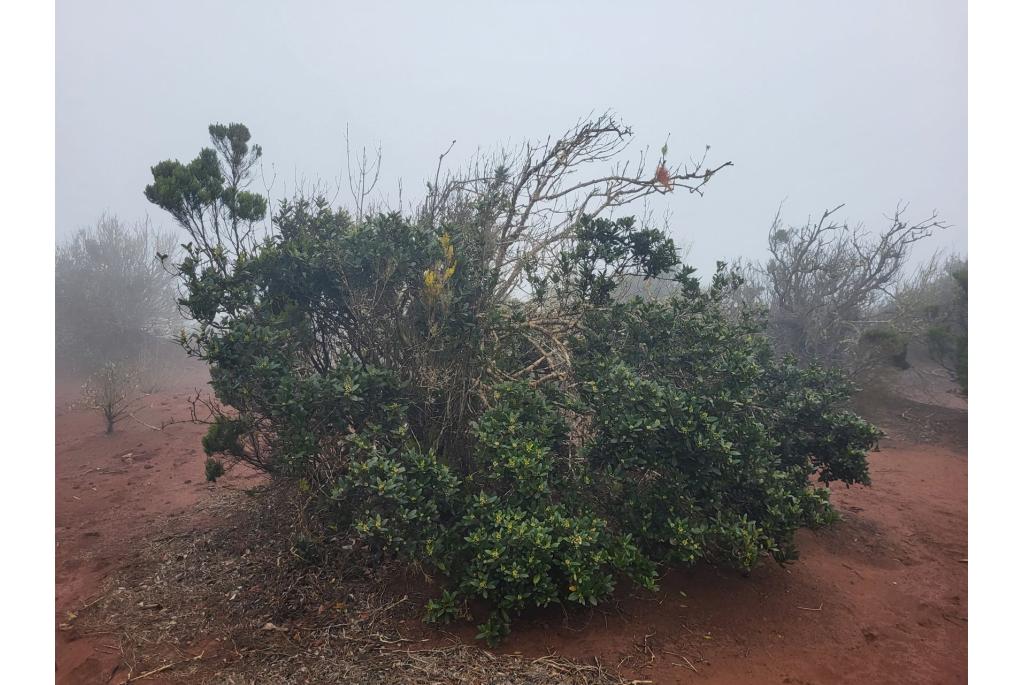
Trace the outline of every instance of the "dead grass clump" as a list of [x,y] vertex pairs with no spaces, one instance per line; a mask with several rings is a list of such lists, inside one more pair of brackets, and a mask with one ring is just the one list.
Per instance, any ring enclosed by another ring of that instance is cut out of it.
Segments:
[[292,545],[297,526],[289,515],[294,509],[283,493],[257,498],[222,488],[199,511],[197,519],[220,522],[209,530],[179,530],[144,544],[135,563],[110,579],[101,596],[79,611],[72,629],[80,636],[103,636],[107,649],[120,651],[123,663],[119,670],[133,681],[155,676],[197,683],[247,684],[254,683],[473,683],[478,684],[535,683],[608,684],[624,682],[597,663],[584,664],[553,656],[535,659],[498,654],[457,642],[442,647],[426,635],[420,623],[423,597],[416,593],[406,570],[380,564],[375,568],[345,544],[330,544],[330,556],[309,565]]

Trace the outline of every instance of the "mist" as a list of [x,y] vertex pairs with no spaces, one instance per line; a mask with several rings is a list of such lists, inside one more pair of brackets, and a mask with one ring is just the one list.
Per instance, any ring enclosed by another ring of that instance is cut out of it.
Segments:
[[636,133],[633,148],[658,150],[670,134],[670,154],[676,161],[699,155],[710,145],[709,161],[735,162],[700,197],[679,193],[651,204],[657,216],[669,212],[672,237],[691,248],[688,260],[706,275],[717,260],[764,256],[768,229],[779,206],[792,224],[845,202],[841,218],[878,231],[901,200],[915,217],[935,211],[950,225],[914,256],[921,261],[934,249],[965,253],[967,242],[966,127],[966,2],[894,3],[640,3],[627,10],[619,3],[448,3],[442,8],[422,3],[332,3],[246,4],[182,2],[171,5],[123,2],[57,3],[57,238],[91,224],[105,211],[136,221],[147,215],[171,229],[141,195],[153,163],[166,157],[191,158],[209,122],[244,121],[265,151],[262,182],[276,199],[317,181],[342,189],[337,202],[348,202],[345,131],[349,127],[352,149],[383,148],[380,194],[396,203],[400,180],[406,200],[420,198],[441,154],[456,139],[449,161],[456,165],[483,149],[557,135],[591,112],[615,111]]
[[506,683],[835,682],[966,682],[967,674],[968,299],[966,9],[965,2],[588,3],[62,2],[56,15],[55,438],[55,571],[56,683],[130,683],[154,677],[201,683]]

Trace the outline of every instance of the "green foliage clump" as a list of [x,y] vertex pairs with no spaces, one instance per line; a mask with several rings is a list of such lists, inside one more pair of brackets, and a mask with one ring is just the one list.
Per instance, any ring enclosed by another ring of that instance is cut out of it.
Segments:
[[244,420],[230,418],[218,415],[201,440],[205,452],[209,457],[220,452],[234,456],[244,455],[244,449],[241,444],[241,439],[247,435],[248,431]]
[[904,370],[911,366],[907,358],[911,336],[901,332],[890,326],[875,326],[864,331],[861,335],[859,343],[862,347],[866,348],[870,356],[875,357],[893,367]]
[[[584,214],[545,250],[509,247],[516,220],[501,221],[516,187],[500,167],[479,193],[447,196],[446,207],[431,205],[412,217],[394,213],[355,218],[317,198],[282,202],[271,235],[256,239],[252,226],[263,215],[242,190],[252,155],[247,132],[233,126],[210,129],[220,157],[203,152],[194,163],[157,165],[149,197],[172,213],[194,237],[180,266],[184,306],[197,321],[196,332],[182,341],[190,353],[209,362],[217,399],[232,408],[217,417],[203,443],[207,453],[254,466],[289,481],[309,496],[309,513],[328,529],[357,539],[373,551],[419,564],[445,577],[445,592],[427,605],[429,620],[450,621],[481,602],[489,608],[478,636],[493,643],[509,633],[513,619],[526,610],[558,603],[592,606],[607,598],[624,578],[654,590],[660,565],[708,562],[748,570],[768,555],[781,562],[794,559],[793,534],[798,528],[832,521],[827,489],[809,481],[869,483],[866,455],[879,433],[844,407],[852,388],[838,373],[776,357],[758,318],[726,316],[722,301],[741,279],[721,266],[706,288],[680,263],[670,237],[631,219],[609,220]],[[668,295],[656,301],[622,298],[620,285],[628,278],[665,281]],[[513,296],[504,283],[511,282],[526,294]]]
[[436,553],[457,511],[454,507],[458,493],[458,480],[447,466],[439,462],[433,453],[422,453],[402,441],[400,435],[392,436],[393,440],[377,440],[375,435],[365,436],[357,434],[351,437],[351,464],[339,476],[330,493],[330,499],[337,518],[369,544],[414,559],[428,557]]
[[207,482],[216,482],[217,479],[224,475],[225,469],[223,462],[220,460],[212,457],[208,457],[205,463],[205,474]]

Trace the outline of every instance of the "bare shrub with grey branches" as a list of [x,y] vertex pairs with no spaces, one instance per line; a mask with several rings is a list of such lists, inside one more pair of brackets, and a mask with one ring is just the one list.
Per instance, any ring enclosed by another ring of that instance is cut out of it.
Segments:
[[128,364],[117,362],[106,362],[90,376],[83,388],[83,402],[86,407],[100,413],[104,418],[107,434],[113,433],[117,423],[130,416],[140,398],[139,377],[136,367]]
[[[579,121],[560,135],[476,156],[460,169],[443,171],[450,148],[440,155],[433,181],[427,184],[427,196],[416,212],[423,226],[460,226],[461,268],[469,267],[481,277],[478,312],[515,302],[527,324],[514,332],[493,330],[489,344],[506,346],[508,336],[524,339],[531,351],[522,367],[502,377],[507,382],[531,377],[533,385],[566,379],[571,363],[568,341],[578,330],[580,320],[573,297],[559,297],[550,280],[560,272],[559,258],[577,248],[580,223],[608,215],[614,209],[679,190],[700,195],[714,175],[733,164],[729,161],[707,166],[707,146],[700,158],[670,165],[667,141],[655,159],[646,148],[628,158],[633,131],[609,113]],[[454,428],[452,435],[462,434],[466,420],[480,409],[476,399],[489,391],[481,381],[493,371],[456,362],[440,374],[435,354],[415,365],[428,371],[422,386],[449,398],[442,413],[431,418],[436,425]],[[622,283],[631,278],[652,282],[652,276],[636,264],[620,263],[603,277],[609,282]]]
[[906,205],[898,205],[887,226],[877,233],[834,219],[843,204],[823,212],[820,218],[798,226],[783,226],[780,212],[776,215],[768,235],[769,258],[762,263],[750,263],[744,269],[746,283],[732,296],[746,304],[760,306],[767,315],[770,331],[780,353],[791,354],[804,361],[842,367],[857,375],[885,364],[905,365],[906,345],[914,329],[905,312],[895,304],[894,295],[901,286],[914,245],[947,226],[935,213],[915,223],[905,219]]
[[[669,166],[667,142],[652,167],[649,151],[643,150],[634,159],[624,159],[633,131],[608,114],[581,121],[558,137],[523,143],[520,147],[476,158],[461,171],[441,176],[441,168],[447,153],[441,155],[433,183],[428,184],[428,196],[421,208],[423,219],[432,224],[462,221],[479,208],[478,199],[487,198],[486,226],[481,226],[480,238],[488,261],[498,274],[493,295],[497,300],[527,289],[526,271],[531,267],[551,265],[583,217],[599,217],[612,210],[656,194],[666,194],[678,189],[701,195],[705,185],[731,161],[708,167],[705,154],[700,159]],[[589,171],[595,164],[605,168],[597,174]]]

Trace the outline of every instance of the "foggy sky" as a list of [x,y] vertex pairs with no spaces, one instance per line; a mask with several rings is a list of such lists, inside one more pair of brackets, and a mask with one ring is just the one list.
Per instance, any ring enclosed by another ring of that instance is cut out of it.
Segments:
[[845,201],[841,217],[879,229],[899,200],[910,203],[908,218],[925,217],[934,209],[954,226],[931,240],[917,256],[936,248],[967,252],[967,149],[966,2],[945,0],[910,2],[484,2],[111,2],[57,1],[56,98],[56,215],[58,240],[107,211],[129,221],[148,215],[158,225],[171,227],[171,219],[142,196],[152,165],[165,158],[192,159],[207,140],[208,123],[243,121],[263,148],[267,181],[276,174],[273,196],[290,192],[301,180],[344,178],[346,123],[355,145],[384,146],[381,189],[393,195],[401,177],[407,197],[418,196],[440,153],[456,138],[450,159],[457,164],[481,148],[559,133],[590,112],[612,109],[634,129],[636,151],[648,144],[655,152],[671,132],[669,162],[697,156],[710,144],[710,163],[735,162],[708,184],[704,198],[678,191],[651,206],[658,214],[670,210],[673,237],[693,245],[688,260],[706,275],[717,259],[764,256],[768,225],[782,201],[784,218],[793,224]]

